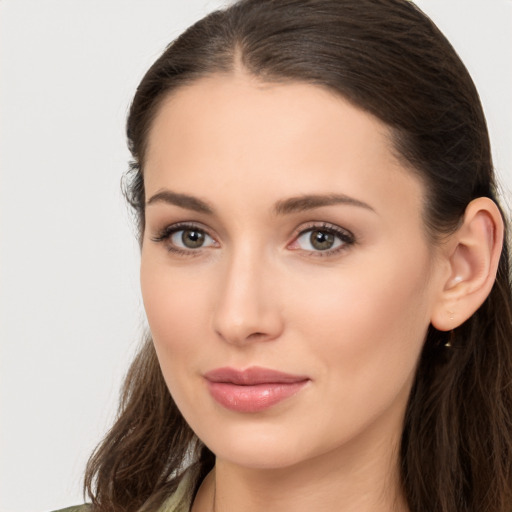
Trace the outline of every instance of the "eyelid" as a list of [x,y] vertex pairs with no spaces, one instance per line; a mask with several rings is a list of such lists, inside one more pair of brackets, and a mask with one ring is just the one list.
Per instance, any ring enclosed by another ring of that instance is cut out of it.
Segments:
[[[295,230],[292,241],[286,247],[291,250],[300,251],[314,257],[322,257],[334,255],[346,250],[357,242],[353,233],[347,229],[334,224],[323,221],[312,221],[302,225]],[[217,248],[220,246],[216,236],[212,235],[209,229],[200,223],[192,221],[184,221],[166,225],[151,237],[152,242],[163,243],[167,242],[166,246],[168,251],[182,255],[189,256],[199,256],[204,249]],[[309,250],[298,247],[292,247],[300,237],[307,233],[314,231],[324,231],[335,236],[341,243],[334,248],[323,250]],[[187,248],[178,246],[170,242],[171,237],[178,232],[186,230],[196,230],[202,232],[213,240],[214,244],[206,246],[201,246],[197,248]]]
[[[152,241],[158,243],[165,243],[168,251],[181,255],[190,256],[196,256],[200,254],[202,250],[219,247],[219,243],[206,227],[199,223],[191,221],[183,221],[164,226],[162,229],[158,230],[156,234],[150,237]],[[170,242],[173,235],[181,231],[185,231],[190,230],[200,231],[213,240],[215,244],[206,246],[202,246],[195,249],[191,248],[181,247]]]
[[[326,222],[315,222],[313,221],[301,226],[296,231],[296,233],[292,241],[288,246],[289,249],[303,252],[314,257],[322,257],[335,255],[348,249],[348,248],[356,243],[356,239],[353,233],[350,231],[337,225]],[[333,235],[341,241],[341,244],[334,248],[323,250],[308,250],[300,248],[294,248],[290,246],[296,243],[299,238],[305,234],[314,231],[324,231]]]

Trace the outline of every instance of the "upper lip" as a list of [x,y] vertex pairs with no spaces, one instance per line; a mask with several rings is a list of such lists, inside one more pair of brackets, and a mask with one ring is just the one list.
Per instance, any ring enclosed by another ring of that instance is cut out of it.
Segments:
[[242,370],[226,367],[218,368],[205,373],[204,376],[208,381],[216,383],[229,383],[239,385],[255,385],[269,383],[279,383],[284,384],[300,382],[310,379],[307,376],[290,374],[271,369],[255,366]]

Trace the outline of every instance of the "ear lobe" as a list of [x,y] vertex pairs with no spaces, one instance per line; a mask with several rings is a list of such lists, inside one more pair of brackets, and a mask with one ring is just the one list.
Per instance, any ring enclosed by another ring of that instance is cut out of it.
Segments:
[[450,238],[446,246],[447,250],[445,254],[449,265],[449,276],[441,283],[442,287],[432,313],[431,322],[436,329],[443,331],[448,331],[457,327],[467,320],[482,304],[490,293],[495,280],[503,243],[504,225],[500,211],[492,200],[483,197],[473,200],[467,207],[462,224]]

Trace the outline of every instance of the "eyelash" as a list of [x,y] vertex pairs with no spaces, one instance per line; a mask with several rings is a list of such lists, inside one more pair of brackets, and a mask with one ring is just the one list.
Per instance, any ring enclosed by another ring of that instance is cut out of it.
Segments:
[[209,236],[207,231],[198,225],[186,223],[178,223],[164,227],[156,236],[150,239],[154,242],[161,243],[169,241],[166,247],[168,251],[181,256],[193,257],[200,255],[200,248],[196,250],[194,249],[184,249],[175,246],[170,243],[171,236],[180,231],[196,231],[201,232]]
[[332,224],[323,222],[325,223],[312,223],[301,229],[295,237],[292,243],[296,243],[299,238],[307,233],[316,231],[326,233],[333,235],[341,241],[341,244],[337,247],[333,249],[309,251],[312,257],[326,257],[335,255],[346,250],[351,246],[353,246],[356,242],[355,236],[349,231]]
[[[306,251],[313,257],[325,257],[334,255],[346,250],[357,242],[354,235],[349,231],[332,224],[326,223],[311,223],[306,228],[302,229],[295,235],[292,243],[296,243],[298,239],[309,232],[318,231],[333,235],[342,243],[334,249],[311,251]],[[197,225],[188,223],[178,223],[164,227],[156,236],[151,238],[152,241],[158,243],[169,241],[172,236],[178,232],[188,230],[201,232],[215,240],[205,229]],[[183,249],[169,243],[166,247],[168,251],[181,256],[193,257],[201,254],[200,247],[197,249]]]

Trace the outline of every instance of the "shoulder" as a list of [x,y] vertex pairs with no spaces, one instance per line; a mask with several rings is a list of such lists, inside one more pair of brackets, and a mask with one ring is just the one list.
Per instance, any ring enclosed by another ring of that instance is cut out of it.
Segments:
[[[166,499],[166,500],[156,512],[189,512],[193,499],[193,490],[195,486],[197,478],[197,469],[193,468],[188,468],[184,473],[176,490],[173,494]],[[51,512],[92,512],[92,506],[89,504],[84,504],[53,511]]]
[[189,512],[191,508],[193,500],[193,491],[196,485],[198,475],[197,468],[189,467],[183,474],[177,489],[163,504],[158,510],[157,512]]

